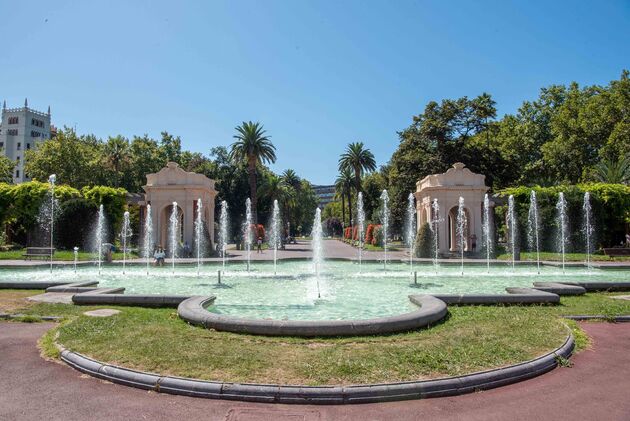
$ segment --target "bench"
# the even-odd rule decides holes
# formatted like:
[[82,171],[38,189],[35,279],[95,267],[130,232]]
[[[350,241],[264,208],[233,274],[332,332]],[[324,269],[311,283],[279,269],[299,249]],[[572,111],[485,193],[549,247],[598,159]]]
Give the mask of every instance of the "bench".
[[604,254],[611,257],[626,256],[630,256],[630,248],[626,247],[624,248],[619,247],[615,248],[604,248],[603,250]]
[[54,256],[55,248],[45,247],[26,247],[26,252],[22,256],[26,259],[35,258],[39,258],[50,259],[51,255],[51,250]]

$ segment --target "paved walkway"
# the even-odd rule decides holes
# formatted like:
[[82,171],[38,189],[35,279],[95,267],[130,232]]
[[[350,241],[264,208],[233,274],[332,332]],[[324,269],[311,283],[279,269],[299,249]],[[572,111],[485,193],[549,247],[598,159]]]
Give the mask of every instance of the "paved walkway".
[[238,420],[302,420],[306,421],[347,420],[492,420],[630,420],[630,351],[630,324],[591,323],[582,325],[593,339],[593,348],[573,357],[574,368],[559,368],[540,377],[499,389],[456,397],[376,404],[337,406],[301,406],[260,404],[200,399],[154,393],[108,383],[84,375],[62,364],[43,360],[38,353],[35,342],[52,324],[0,323],[0,420],[119,420],[140,419],[163,420],[169,419]]

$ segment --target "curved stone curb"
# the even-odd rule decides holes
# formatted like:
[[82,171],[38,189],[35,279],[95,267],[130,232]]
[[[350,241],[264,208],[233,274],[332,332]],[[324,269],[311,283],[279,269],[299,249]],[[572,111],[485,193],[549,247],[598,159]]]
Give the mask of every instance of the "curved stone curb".
[[125,288],[98,288],[91,289],[87,292],[78,293],[72,296],[73,303],[81,305],[108,305],[129,306],[152,307],[168,307],[175,308],[183,301],[191,297],[187,295],[157,295],[159,294],[150,295],[128,294],[130,295],[123,294]]
[[630,322],[630,315],[613,316],[599,315],[569,315],[567,316],[562,316],[563,318],[578,321],[601,320],[611,320],[615,322]]
[[30,281],[22,282],[6,281],[2,281],[0,284],[0,289],[26,289],[24,290],[33,289],[41,289],[45,290],[51,287],[53,287],[72,284],[72,282],[66,281]]
[[434,294],[435,297],[450,305],[485,305],[508,304],[556,304],[560,302],[560,298],[558,294],[547,292],[532,288],[523,288],[510,287],[506,288],[507,294]]
[[367,403],[452,396],[499,387],[535,377],[551,370],[558,365],[558,360],[570,357],[574,347],[573,337],[569,335],[563,345],[555,350],[535,359],[511,366],[460,376],[432,380],[349,386],[313,386],[235,383],[205,381],[147,373],[105,364],[68,350],[62,349],[60,358],[73,368],[98,378],[133,387],[165,393],[197,397],[271,403],[304,404],[344,404]]
[[586,289],[582,286],[569,284],[565,283],[555,282],[534,282],[533,284],[535,289],[542,291],[551,293],[563,296],[568,295],[582,295],[586,293]]
[[410,300],[421,308],[415,311],[393,316],[370,319],[348,320],[322,320],[314,321],[249,319],[230,316],[225,316],[207,311],[205,307],[215,300],[215,296],[196,296],[183,301],[178,308],[178,316],[190,323],[221,331],[262,335],[310,337],[372,335],[391,333],[411,330],[427,326],[444,318],[447,312],[446,304],[430,295],[410,295]]
[[586,281],[581,281],[579,282],[566,282],[566,284],[575,285],[580,286],[586,289],[586,291],[593,292],[605,291],[614,292],[619,292],[630,291],[630,282],[608,282]]

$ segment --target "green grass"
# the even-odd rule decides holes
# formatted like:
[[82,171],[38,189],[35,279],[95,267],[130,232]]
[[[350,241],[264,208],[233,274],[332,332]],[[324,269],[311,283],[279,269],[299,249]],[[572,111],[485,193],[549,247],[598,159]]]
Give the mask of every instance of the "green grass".
[[[93,318],[82,315],[84,311],[102,307],[95,306],[85,307],[60,304],[32,304],[20,311],[27,316],[57,315],[64,317],[64,322],[47,333],[40,344],[45,354],[54,357],[57,353],[53,339],[58,334],[58,342],[70,349],[100,360],[132,368],[166,374],[213,380],[302,384],[345,384],[399,381],[457,375],[508,365],[536,357],[562,344],[567,334],[567,324],[573,332],[578,350],[588,347],[588,338],[575,322],[564,320],[558,316],[580,314],[600,314],[610,317],[630,313],[630,301],[611,299],[609,293],[594,293],[579,297],[563,297],[559,306],[479,306],[449,307],[448,320],[430,328],[407,333],[374,337],[322,338],[308,339],[284,337],[277,338],[217,332],[189,325],[178,318],[175,309],[151,309],[107,306],[121,310],[121,314],[104,318]],[[0,290],[0,303],[4,297]]]
[[[591,254],[591,261],[630,261],[630,256],[611,257],[603,254]],[[565,253],[565,261],[576,262],[586,262],[586,253]],[[540,252],[540,260],[555,261],[561,261],[561,256],[559,253],[549,252]],[[535,261],[536,259],[536,252],[521,252],[521,260],[524,261],[528,260]],[[502,254],[496,257],[501,260],[507,260],[511,259],[511,254]]]
[[[0,251],[0,260],[24,260],[23,256],[27,249],[19,249],[21,250]],[[74,252],[70,250],[58,250],[54,253],[53,260],[66,261],[74,261]],[[95,254],[83,251],[79,251],[78,256],[78,260],[85,261],[95,260]],[[119,252],[115,252],[113,255],[113,259],[123,259],[123,253]],[[48,261],[47,259],[41,258],[36,258],[32,260]],[[132,254],[127,256],[128,258],[134,258],[138,255]]]

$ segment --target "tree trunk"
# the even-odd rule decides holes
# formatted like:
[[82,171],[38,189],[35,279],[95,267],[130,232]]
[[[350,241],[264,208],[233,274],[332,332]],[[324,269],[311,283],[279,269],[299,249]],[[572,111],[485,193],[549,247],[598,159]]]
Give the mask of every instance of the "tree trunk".
[[257,191],[256,162],[253,157],[249,157],[248,162],[248,171],[250,191],[251,208],[253,224],[257,224]]
[[361,173],[360,168],[356,167],[355,169],[354,167],[355,175],[355,181],[357,194],[360,192],[362,192],[361,183],[361,179],[360,175]]
[[353,225],[352,202],[351,204],[351,189],[349,189],[348,192],[348,199],[349,217],[349,226],[352,227]]
[[342,237],[343,235],[343,228],[345,228],[345,196],[342,192],[341,196],[342,202]]

